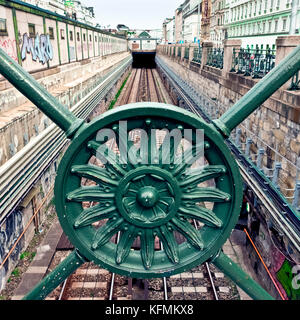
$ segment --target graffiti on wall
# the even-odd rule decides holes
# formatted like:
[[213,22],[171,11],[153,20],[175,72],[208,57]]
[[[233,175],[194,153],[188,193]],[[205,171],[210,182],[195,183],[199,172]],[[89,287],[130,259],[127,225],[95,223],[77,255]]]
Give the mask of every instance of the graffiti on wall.
[[36,38],[30,38],[26,32],[23,36],[23,39],[21,51],[21,56],[22,60],[25,60],[27,54],[31,54],[32,58],[33,61],[37,61],[37,59],[38,59],[40,63],[44,64],[49,61],[53,59],[53,50],[49,35],[45,35],[43,34],[39,35],[38,32],[35,37]]
[[286,259],[282,265],[280,270],[277,273],[277,278],[280,283],[284,289],[287,295],[290,300],[299,300],[300,298],[300,285],[298,285],[300,281],[300,277],[298,273],[298,267],[300,267],[296,265],[292,266],[291,262]]
[[6,39],[0,39],[0,46],[10,57],[16,61],[18,61],[17,50],[16,44],[16,40]]
[[[1,226],[0,231],[0,262],[2,262],[7,254],[23,231],[22,211],[16,210],[10,214],[6,220],[4,225]],[[24,238],[20,241],[19,241],[12,253],[11,252],[10,258],[13,262],[13,264],[17,262],[22,249],[24,245]],[[5,282],[5,276],[9,268],[8,266],[9,262],[9,258],[0,270],[0,290],[2,290],[4,286]]]

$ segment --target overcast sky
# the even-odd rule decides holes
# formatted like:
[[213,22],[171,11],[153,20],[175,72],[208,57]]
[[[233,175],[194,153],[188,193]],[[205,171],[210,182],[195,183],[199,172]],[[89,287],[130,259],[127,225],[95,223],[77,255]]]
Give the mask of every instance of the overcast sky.
[[175,10],[185,0],[82,0],[81,2],[86,6],[94,7],[96,20],[101,26],[106,26],[110,25],[110,28],[116,28],[117,24],[124,24],[130,28],[135,29],[154,29],[162,27],[163,20],[167,17],[173,17]]

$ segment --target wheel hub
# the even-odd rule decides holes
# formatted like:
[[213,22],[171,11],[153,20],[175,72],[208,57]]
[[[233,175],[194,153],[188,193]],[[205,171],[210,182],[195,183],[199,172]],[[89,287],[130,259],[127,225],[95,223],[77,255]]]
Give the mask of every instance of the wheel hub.
[[177,210],[179,205],[181,192],[177,182],[172,175],[165,170],[160,168],[144,166],[135,170],[131,171],[121,180],[116,192],[116,203],[120,213],[126,220],[128,222],[138,227],[147,228],[153,228],[164,224],[170,220],[173,217]]

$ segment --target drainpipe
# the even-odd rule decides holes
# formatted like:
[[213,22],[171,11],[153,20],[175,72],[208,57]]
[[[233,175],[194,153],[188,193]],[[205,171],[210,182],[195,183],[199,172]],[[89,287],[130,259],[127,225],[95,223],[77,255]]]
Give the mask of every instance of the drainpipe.
[[290,22],[289,35],[292,35],[296,34],[296,28],[297,18],[298,0],[292,0],[292,6],[291,11]]
[[200,39],[200,2],[199,0],[198,9],[198,26],[197,35],[197,39],[201,40]]

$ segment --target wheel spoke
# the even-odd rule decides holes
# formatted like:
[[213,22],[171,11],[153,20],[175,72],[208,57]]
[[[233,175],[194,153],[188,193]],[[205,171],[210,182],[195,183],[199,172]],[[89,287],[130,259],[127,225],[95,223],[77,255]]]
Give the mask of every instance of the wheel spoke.
[[175,132],[175,137],[169,135],[171,134],[167,131],[164,139],[160,147],[158,152],[159,154],[159,163],[164,167],[174,163],[174,159],[175,159],[178,147],[181,143],[182,137],[181,133],[179,129],[177,129],[179,134],[177,135]]
[[107,187],[106,191],[102,191],[99,186],[83,186],[67,194],[67,199],[70,201],[82,202],[83,201],[99,201],[101,200],[110,198],[110,199],[115,197],[115,193],[111,192],[111,188]]
[[117,220],[112,219],[108,220],[106,224],[98,229],[94,236],[92,243],[92,249],[96,249],[106,244],[111,238],[111,237],[119,231],[122,224],[123,222],[124,224],[124,219],[122,218],[115,219]]
[[193,191],[188,193],[183,194],[182,199],[185,200],[191,200],[195,202],[202,202],[206,201],[211,202],[221,202],[228,201],[231,199],[231,195],[220,190],[216,188],[198,188]]
[[184,151],[184,154],[181,154],[176,157],[174,161],[175,165],[175,169],[173,171],[173,176],[177,176],[187,169],[187,168],[191,167],[193,163],[198,160],[201,156],[204,156],[204,152],[200,151],[205,149],[209,146],[207,142],[202,142],[195,145],[191,147],[186,151]]
[[76,174],[82,177],[84,177],[88,179],[108,185],[112,186],[116,186],[118,185],[118,181],[111,179],[111,178],[107,171],[103,168],[98,167],[94,165],[76,165],[78,166],[74,166],[71,168],[71,172]]
[[188,221],[182,220],[175,218],[172,219],[172,224],[176,230],[180,233],[194,246],[200,249],[201,250],[203,250],[204,246],[204,244],[201,237],[200,232],[193,227]]
[[216,227],[222,227],[223,223],[216,215],[213,211],[203,207],[197,206],[193,206],[191,207],[181,207],[179,208],[179,212],[180,212],[186,217],[198,220],[209,226]]
[[191,188],[198,185],[199,184],[210,179],[218,177],[225,174],[226,172],[226,167],[222,165],[211,165],[204,167],[199,173],[188,175],[185,180],[180,183],[180,186],[183,187],[189,186]]
[[101,145],[101,144],[94,141],[90,141],[88,144],[88,149],[89,147],[92,151],[94,156],[95,156],[100,160],[105,163],[106,168],[119,175],[120,178],[120,176],[124,176],[127,172],[127,171],[123,169],[121,165],[119,163],[119,156],[106,146]]
[[116,251],[116,263],[119,264],[123,263],[126,259],[130,252],[132,244],[136,237],[137,235],[134,226],[130,226],[127,230],[121,232],[120,240],[119,240]]
[[152,229],[145,229],[141,236],[140,237],[141,246],[140,251],[143,264],[145,268],[146,269],[150,269],[152,265],[154,257],[154,243],[155,240]]
[[160,239],[163,244],[163,247],[166,254],[170,261],[175,264],[179,263],[179,254],[178,245],[174,237],[173,232],[168,230],[169,229],[165,226],[160,226],[158,235]]
[[82,212],[76,219],[74,223],[74,227],[77,228],[86,226],[98,221],[109,218],[111,218],[116,211],[116,207],[115,206],[107,207],[106,205],[100,204],[98,205],[97,205],[82,211]]

